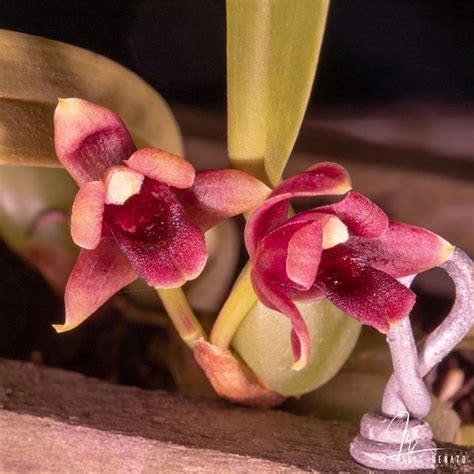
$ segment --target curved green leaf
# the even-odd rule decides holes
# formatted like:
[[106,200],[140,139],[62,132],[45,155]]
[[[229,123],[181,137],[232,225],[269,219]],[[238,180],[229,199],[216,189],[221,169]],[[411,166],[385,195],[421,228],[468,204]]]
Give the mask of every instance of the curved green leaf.
[[306,367],[300,371],[290,369],[294,361],[290,341],[290,321],[279,313],[266,308],[258,301],[251,309],[237,331],[232,341],[232,346],[255,373],[267,386],[283,395],[300,395],[315,389],[324,384],[338,372],[347,359],[355,345],[360,331],[360,324],[348,317],[327,300],[314,303],[297,303],[311,334],[312,350]]
[[135,74],[111,60],[86,50],[48,39],[0,29],[0,141],[0,164],[25,165],[56,167],[60,166],[54,154],[52,116],[58,97],[80,97],[112,109],[123,118],[138,145],[159,146],[171,152],[182,154],[182,142],[177,124],[168,106],[159,94]]
[[329,2],[325,0],[227,0],[227,68],[229,157],[233,166],[249,172],[273,185],[278,182],[294,145],[303,117],[311,90],[322,41]]

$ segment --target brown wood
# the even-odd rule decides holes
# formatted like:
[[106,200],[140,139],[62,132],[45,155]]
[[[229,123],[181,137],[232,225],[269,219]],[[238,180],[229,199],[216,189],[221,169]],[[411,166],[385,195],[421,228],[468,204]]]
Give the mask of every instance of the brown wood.
[[[315,418],[298,416],[276,410],[268,411],[235,407],[225,402],[190,398],[160,391],[146,391],[131,387],[119,386],[78,374],[16,361],[0,360],[0,472],[145,472],[263,472],[342,471],[359,472],[364,470],[351,460],[348,453],[348,446],[358,427],[347,423],[322,421]],[[458,468],[456,472],[472,472],[474,468],[474,450],[468,452],[468,464]]]
[[0,426],[0,472],[175,472],[192,471],[219,472],[296,472],[310,470],[339,470],[355,472],[362,470],[349,458],[348,445],[357,430],[356,426],[344,423],[321,421],[278,411],[266,411],[236,407],[224,402],[188,398],[160,391],[148,391],[116,385],[57,369],[43,367],[28,363],[0,360]]

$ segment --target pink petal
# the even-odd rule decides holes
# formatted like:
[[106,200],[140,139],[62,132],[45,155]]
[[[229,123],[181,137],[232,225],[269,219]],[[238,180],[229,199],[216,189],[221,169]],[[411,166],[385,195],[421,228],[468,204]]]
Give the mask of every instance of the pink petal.
[[351,233],[358,236],[371,237],[379,237],[387,230],[389,222],[386,213],[374,203],[366,197],[359,193],[349,192],[342,200],[334,204],[319,207],[314,210],[320,213],[328,213],[336,215],[349,229]]
[[268,233],[286,220],[288,216],[288,208],[291,199],[297,197],[339,194],[345,194],[350,188],[350,178],[345,168],[333,163],[320,163],[311,167],[306,171],[284,181],[275,189],[267,200],[254,211],[247,223],[245,231],[245,239],[247,250],[252,258],[260,241]]
[[[299,241],[311,234],[315,235],[315,245],[316,249],[312,252],[317,253],[321,251],[321,224],[310,220],[308,221],[289,221],[283,224],[279,227],[265,236],[260,245],[258,252],[252,262],[253,266],[263,277],[280,285],[295,289],[304,290],[309,288],[312,284],[314,280],[314,277],[308,286],[305,277],[299,275],[296,266],[299,256],[296,254]],[[319,258],[315,257],[315,269],[311,269],[311,273],[317,271],[317,266],[319,262]],[[292,238],[296,238],[291,249],[292,254],[289,256],[289,249]],[[309,226],[310,230],[307,234],[303,229]],[[298,281],[303,280],[303,287]],[[291,276],[287,273],[289,267]],[[297,235],[303,230],[303,234]],[[292,280],[292,275],[296,281]]]
[[184,216],[181,220],[176,222],[177,230],[175,234],[170,240],[168,244],[168,250],[171,258],[174,264],[184,276],[186,280],[191,280],[197,278],[204,268],[208,256],[206,243],[203,232],[199,228],[193,224]]
[[344,194],[350,190],[351,186],[351,182],[349,174],[343,167],[338,164],[330,162],[322,162],[311,166],[307,170],[285,180],[273,190],[270,197],[288,193],[294,194],[294,196],[311,196],[333,194]]
[[454,247],[442,238],[426,229],[396,222],[390,222],[388,229],[380,238],[370,239],[362,237],[354,237],[350,239],[349,244],[354,251],[364,256],[371,266],[397,278],[422,272],[439,265],[452,257]]
[[388,274],[370,267],[365,261],[357,256],[345,245],[341,245],[323,252],[319,270],[315,285],[323,291],[328,299],[350,316],[364,324],[372,326],[382,332],[387,332],[391,324],[401,320],[408,316],[415,302],[415,294]]
[[253,208],[269,194],[270,190],[266,185],[252,176],[242,171],[227,169],[221,170],[209,170],[197,172],[192,188],[185,190],[178,190],[177,195],[190,219],[204,231],[212,227],[222,220],[232,217]]
[[313,222],[318,222],[322,227],[322,241],[321,243],[323,250],[345,242],[349,239],[349,236],[347,228],[338,217],[323,213],[318,212],[319,208],[315,208],[315,209],[297,214],[297,215],[291,218],[286,222],[293,222],[291,223],[302,222],[308,223]]
[[82,250],[69,277],[65,292],[65,298],[66,320],[64,325],[53,325],[57,332],[67,331],[79,325],[91,315],[114,294],[137,278],[127,259],[112,239],[103,239],[95,250]]
[[179,156],[165,151],[158,148],[146,148],[136,151],[125,163],[132,169],[150,178],[177,188],[185,189],[191,187],[195,178],[195,172],[194,167],[190,163]]
[[289,193],[268,199],[255,210],[247,221],[244,232],[245,245],[251,260],[255,257],[259,244],[265,236],[277,228],[287,220],[290,202],[292,194]]
[[74,99],[60,99],[54,115],[55,141],[56,154],[63,165],[73,178],[80,184],[101,179],[102,175],[107,168],[115,164],[119,164],[130,156],[135,151],[135,147],[127,129],[122,121],[115,113],[108,109],[91,103],[87,101],[73,98]]
[[196,278],[201,272],[207,259],[207,250],[203,232],[188,219],[181,206],[167,186],[145,177],[141,193],[131,197],[121,206],[110,205],[106,207],[106,220],[109,228],[120,247],[130,261],[137,274],[145,280],[150,286],[158,288],[169,288],[182,286],[187,280]]
[[261,302],[266,306],[283,314],[289,318],[292,326],[291,335],[291,341],[295,364],[291,367],[295,370],[300,370],[304,368],[308,359],[311,347],[310,336],[305,322],[301,314],[296,306],[285,291],[284,287],[278,285],[270,282],[257,271],[253,268],[251,277],[254,289]]
[[322,251],[322,227],[320,223],[316,222],[312,222],[295,232],[288,243],[288,247],[286,263],[286,272],[289,279],[300,286],[305,289],[309,289],[314,282],[317,273]]
[[72,209],[71,222],[71,233],[73,241],[80,247],[91,250],[96,248],[99,244],[102,232],[102,223],[105,201],[105,189],[102,181],[96,181],[83,184],[80,188],[75,198]]

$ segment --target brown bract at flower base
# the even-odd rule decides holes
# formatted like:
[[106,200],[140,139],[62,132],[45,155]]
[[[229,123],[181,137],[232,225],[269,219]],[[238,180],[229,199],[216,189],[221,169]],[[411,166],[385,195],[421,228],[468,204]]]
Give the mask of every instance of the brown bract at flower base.
[[383,211],[366,197],[358,193],[350,192],[340,201],[334,204],[321,206],[288,218],[290,200],[296,197],[345,194],[351,189],[348,171],[334,163],[319,163],[305,171],[282,182],[252,214],[246,225],[245,238],[252,266],[252,283],[259,298],[264,305],[287,316],[292,322],[291,338],[296,370],[304,368],[310,352],[310,340],[307,327],[294,301],[300,299],[315,300],[326,298],[350,316],[385,333],[394,324],[408,317],[415,301],[415,294],[396,279],[419,273],[439,265],[452,257],[453,248],[447,241],[426,229],[391,221]]
[[256,377],[254,373],[229,350],[222,350],[203,339],[199,339],[194,344],[193,351],[196,360],[205,373],[207,377],[217,394],[221,397],[237,404],[254,407],[265,408],[270,408],[281,404],[286,398],[267,387]]
[[80,99],[64,99],[59,101],[54,117],[56,154],[65,168],[80,186],[72,209],[71,230],[73,239],[82,249],[68,280],[65,292],[66,320],[65,325],[54,325],[58,333],[74,328],[86,319],[115,293],[140,276],[153,288],[177,288],[200,274],[208,258],[204,232],[222,220],[234,216],[252,208],[264,199],[269,190],[262,182],[243,172],[228,169],[196,171],[190,163],[178,156],[157,148],[148,148],[137,150],[123,121],[111,110]]

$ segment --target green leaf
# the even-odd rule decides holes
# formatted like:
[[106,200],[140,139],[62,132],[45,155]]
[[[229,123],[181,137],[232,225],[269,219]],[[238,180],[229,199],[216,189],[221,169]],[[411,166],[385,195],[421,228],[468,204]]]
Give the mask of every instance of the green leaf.
[[273,185],[278,182],[294,145],[303,117],[311,90],[322,41],[329,2],[324,0],[227,0],[227,68],[229,157],[233,166],[249,172]]
[[168,106],[159,94],[135,74],[111,60],[86,50],[47,39],[10,31],[0,30],[0,150],[0,164],[25,165],[60,167],[54,153],[52,116],[59,97],[79,97],[110,108],[121,116],[129,128],[138,146],[158,146],[174,153],[182,154],[182,142],[177,124]]
[[268,309],[259,302],[254,305],[240,325],[232,341],[232,346],[255,373],[268,387],[286,396],[306,393],[324,384],[338,372],[350,354],[356,343],[360,330],[360,324],[348,317],[326,299],[315,303],[297,303],[311,334],[312,350],[306,367],[299,371],[292,370],[293,358],[290,341],[290,321],[279,313]]

